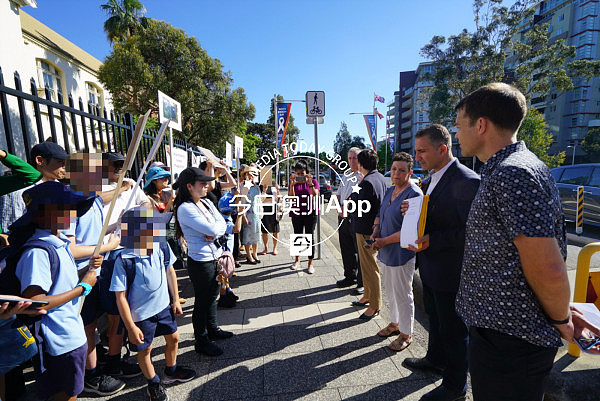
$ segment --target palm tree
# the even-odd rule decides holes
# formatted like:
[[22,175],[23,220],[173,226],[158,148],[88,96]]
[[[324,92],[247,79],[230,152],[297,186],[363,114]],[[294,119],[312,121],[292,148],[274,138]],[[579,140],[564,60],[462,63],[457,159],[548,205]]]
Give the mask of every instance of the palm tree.
[[110,0],[105,4],[101,5],[101,8],[106,11],[109,17],[104,24],[104,29],[110,42],[112,43],[123,40],[134,34],[136,30],[141,26],[146,10],[143,4],[138,0]]

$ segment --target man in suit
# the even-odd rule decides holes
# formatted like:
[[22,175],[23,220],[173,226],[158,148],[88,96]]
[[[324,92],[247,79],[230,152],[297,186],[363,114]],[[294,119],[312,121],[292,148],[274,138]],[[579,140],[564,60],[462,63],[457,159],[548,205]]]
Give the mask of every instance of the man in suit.
[[423,182],[422,187],[423,193],[429,195],[429,201],[425,231],[425,235],[417,240],[420,248],[410,248],[417,252],[417,264],[423,284],[424,307],[430,319],[428,351],[424,358],[408,358],[403,361],[405,365],[412,368],[434,371],[443,374],[442,385],[423,396],[421,400],[464,400],[467,386],[467,357],[468,329],[456,312],[455,301],[459,285],[465,240],[465,228],[471,205],[479,186],[479,177],[473,171],[459,163],[452,155],[450,134],[443,125],[434,124],[417,132],[415,144],[415,158],[424,169],[433,170],[430,177]]

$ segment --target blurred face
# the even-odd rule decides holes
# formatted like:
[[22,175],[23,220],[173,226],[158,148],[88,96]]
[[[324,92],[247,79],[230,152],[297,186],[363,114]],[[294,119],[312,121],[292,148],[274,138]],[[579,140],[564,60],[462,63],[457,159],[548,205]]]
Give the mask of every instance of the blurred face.
[[354,172],[358,171],[358,162],[357,153],[353,152],[349,152],[348,155],[348,162],[351,169]]
[[391,167],[390,172],[391,179],[393,184],[397,187],[402,187],[408,183],[412,174],[412,169],[410,169],[407,162],[403,161],[394,161]]
[[103,184],[114,183],[118,182],[119,178],[122,173],[123,169],[123,161],[119,161],[113,162],[109,161],[105,161],[103,168]]
[[69,183],[74,190],[86,193],[93,192],[98,192],[102,190],[102,182],[103,170],[102,155],[99,153],[74,153],[67,161],[67,173],[66,177],[69,181]]
[[444,155],[447,153],[447,145],[436,145],[432,144],[428,136],[426,135],[415,139],[415,160],[419,162],[424,169],[431,170],[438,170],[442,167]]
[[37,169],[42,173],[44,181],[51,181],[64,179],[66,175],[65,160],[58,159],[54,158],[46,159],[41,156],[37,156],[36,161]]
[[206,196],[208,192],[208,182],[198,181],[196,181],[193,185],[188,183],[187,186],[188,190],[190,193],[193,199],[197,201],[197,200]]
[[306,171],[304,170],[298,169],[300,170],[295,170],[296,177],[297,176],[304,176],[306,175]]
[[55,233],[58,230],[63,230],[68,229],[72,222],[74,222],[77,215],[76,210],[66,209],[64,205],[45,205],[38,213],[34,220],[40,228],[48,229]]
[[478,150],[481,146],[481,140],[478,135],[478,130],[477,123],[472,123],[470,119],[465,114],[464,109],[460,109],[456,118],[455,124],[458,130],[455,136],[459,142],[463,156],[472,156],[476,155]]

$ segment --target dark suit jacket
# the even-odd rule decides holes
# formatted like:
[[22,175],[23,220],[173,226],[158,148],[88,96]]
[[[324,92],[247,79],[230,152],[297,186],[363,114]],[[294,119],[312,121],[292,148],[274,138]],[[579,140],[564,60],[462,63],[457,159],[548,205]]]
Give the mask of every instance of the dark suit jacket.
[[376,170],[371,170],[363,179],[358,186],[362,189],[357,193],[352,193],[351,199],[355,202],[358,210],[360,201],[368,201],[370,205],[370,211],[362,214],[360,218],[356,210],[352,215],[353,232],[361,234],[368,235],[372,235],[374,221],[377,216],[383,198],[387,189],[387,187],[384,176]]
[[[472,202],[479,187],[480,180],[477,174],[456,160],[446,171],[430,195],[425,231],[429,236],[430,243],[428,249],[417,253],[417,263],[423,284],[437,291],[458,292],[464,249],[466,223]],[[425,185],[422,193],[426,193]]]

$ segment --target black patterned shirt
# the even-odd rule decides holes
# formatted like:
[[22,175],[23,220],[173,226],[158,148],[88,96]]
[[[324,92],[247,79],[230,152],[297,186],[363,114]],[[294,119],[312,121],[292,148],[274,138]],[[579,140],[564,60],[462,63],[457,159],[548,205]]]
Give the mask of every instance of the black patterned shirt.
[[563,257],[566,258],[566,238],[565,225],[556,185],[546,165],[527,149],[522,141],[507,146],[493,155],[481,168],[481,183],[472,205],[467,223],[465,249],[460,286],[456,303],[457,311],[467,325],[492,329],[514,336],[543,347],[560,347],[562,344],[558,330],[548,322],[542,308],[524,275],[518,252],[513,240],[521,233],[528,237],[556,237]]

